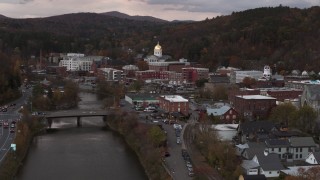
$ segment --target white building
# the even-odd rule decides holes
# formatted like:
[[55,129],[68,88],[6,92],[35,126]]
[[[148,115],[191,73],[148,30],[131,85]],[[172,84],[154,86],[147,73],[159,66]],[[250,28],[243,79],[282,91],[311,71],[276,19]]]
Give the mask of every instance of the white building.
[[257,80],[263,76],[263,72],[261,71],[251,70],[253,71],[232,71],[230,75],[230,83],[235,84],[237,84],[243,82],[243,79],[247,77],[252,78]]
[[99,68],[98,71],[98,75],[99,79],[102,79],[108,81],[119,81],[123,80],[124,74],[122,70],[119,70],[111,68]]
[[68,53],[66,57],[65,55],[63,58],[64,59],[60,61],[59,64],[60,67],[66,67],[67,71],[89,71],[91,70],[91,66],[93,62],[93,60],[89,57],[85,57],[84,54]]
[[149,64],[149,63],[154,62],[163,62],[168,59],[171,58],[171,57],[167,55],[163,55],[162,52],[162,48],[159,43],[158,41],[158,43],[155,47],[154,50],[154,54],[146,57],[144,60],[145,61]]

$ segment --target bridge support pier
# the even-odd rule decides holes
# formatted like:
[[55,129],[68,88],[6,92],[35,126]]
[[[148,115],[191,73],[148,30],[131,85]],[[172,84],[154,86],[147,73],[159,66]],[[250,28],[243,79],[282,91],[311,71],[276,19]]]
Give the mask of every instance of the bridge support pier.
[[82,126],[81,121],[81,117],[79,116],[77,116],[77,127],[81,127]]
[[47,124],[49,128],[50,129],[51,129],[52,123],[52,119],[51,118],[47,118]]

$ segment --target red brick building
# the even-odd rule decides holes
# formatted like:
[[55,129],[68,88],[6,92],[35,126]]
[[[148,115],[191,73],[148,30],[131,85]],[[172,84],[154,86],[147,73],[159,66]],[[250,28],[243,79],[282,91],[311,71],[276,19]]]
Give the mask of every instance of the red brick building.
[[183,80],[187,82],[195,83],[197,80],[202,79],[208,79],[209,77],[209,69],[207,68],[198,68],[190,67],[188,68],[182,68],[182,72]]
[[155,79],[159,79],[159,72],[157,72],[154,70],[148,70],[144,71],[136,71],[135,73],[135,77],[139,80]]
[[254,89],[243,88],[239,89],[233,89],[228,92],[228,100],[229,100],[231,105],[233,105],[235,101],[236,96],[243,95],[258,95],[260,94],[260,90]]
[[268,117],[270,113],[272,108],[276,106],[276,98],[266,96],[258,95],[245,95],[241,96],[235,96],[234,107],[237,112],[242,116],[247,119],[253,120],[258,119],[265,119]]
[[183,114],[184,115],[188,115],[189,113],[189,101],[181,96],[177,95],[165,95],[159,97],[159,102],[160,108],[166,111],[167,112],[171,112],[169,113],[175,112],[179,112]]
[[303,91],[298,89],[268,89],[266,90],[260,90],[260,94],[263,95],[267,95],[273,97],[277,99],[277,101],[282,101],[282,102],[286,99],[295,99],[299,98],[300,94],[301,96]]

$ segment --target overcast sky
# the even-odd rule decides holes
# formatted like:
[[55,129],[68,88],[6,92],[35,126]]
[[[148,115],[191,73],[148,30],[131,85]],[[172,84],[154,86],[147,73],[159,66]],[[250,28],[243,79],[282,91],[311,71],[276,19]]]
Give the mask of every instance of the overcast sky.
[[0,0],[0,14],[13,18],[49,17],[48,16],[82,12],[94,12],[99,13],[113,11],[117,11],[131,15],[146,15],[168,20],[203,20],[208,17],[211,18],[220,15],[227,15],[234,11],[240,11],[260,7],[273,7],[281,5],[285,6],[303,8],[308,8],[312,6],[320,6],[320,0]]

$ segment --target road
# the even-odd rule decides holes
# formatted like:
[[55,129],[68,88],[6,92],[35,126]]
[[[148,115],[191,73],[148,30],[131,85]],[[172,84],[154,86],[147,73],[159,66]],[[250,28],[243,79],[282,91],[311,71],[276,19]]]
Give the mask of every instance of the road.
[[[189,180],[193,179],[193,177],[189,177],[188,172],[188,170],[186,166],[186,162],[184,160],[182,156],[181,149],[182,151],[182,143],[178,144],[176,142],[177,139],[173,125],[166,124],[161,121],[161,118],[158,123],[153,123],[151,117],[151,113],[149,112],[138,112],[139,122],[144,123],[157,124],[161,124],[164,130],[167,132],[168,150],[170,154],[170,157],[168,157],[164,158],[164,163],[169,171],[174,180]],[[122,110],[130,112],[136,112],[133,108],[132,110],[132,105],[127,102],[123,100],[121,100],[122,107]],[[182,122],[178,122],[179,124],[183,125],[186,123]],[[148,120],[146,122],[146,116],[148,116]],[[182,139],[182,134],[181,137]]]
[[0,163],[2,163],[4,159],[6,154],[10,151],[10,148],[15,136],[16,131],[16,129],[14,133],[10,132],[10,126],[12,121],[14,120],[16,121],[20,119],[20,115],[18,112],[23,104],[25,103],[30,96],[31,94],[31,89],[27,90],[24,90],[23,97],[22,95],[19,99],[7,104],[15,104],[17,105],[8,108],[7,111],[8,112],[0,112],[0,120],[4,121],[8,121],[9,125],[9,127],[4,129],[3,124],[0,128]]

